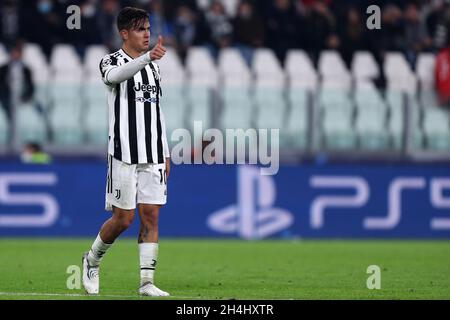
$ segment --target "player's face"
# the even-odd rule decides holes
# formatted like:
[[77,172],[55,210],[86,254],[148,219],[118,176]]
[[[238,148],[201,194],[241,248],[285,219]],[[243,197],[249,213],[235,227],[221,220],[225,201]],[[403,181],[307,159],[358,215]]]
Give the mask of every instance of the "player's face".
[[148,50],[149,48],[150,34],[150,25],[148,19],[145,23],[141,24],[138,28],[129,30],[128,33],[128,41],[129,45],[135,49],[136,51],[140,51],[143,52]]

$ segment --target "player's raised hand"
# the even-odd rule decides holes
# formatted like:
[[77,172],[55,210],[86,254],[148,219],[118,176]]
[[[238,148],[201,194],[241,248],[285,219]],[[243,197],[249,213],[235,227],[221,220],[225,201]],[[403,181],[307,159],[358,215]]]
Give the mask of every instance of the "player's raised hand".
[[166,51],[166,49],[163,45],[163,39],[161,35],[158,38],[158,42],[154,48],[150,51],[150,56],[151,60],[156,60],[161,59],[164,55]]

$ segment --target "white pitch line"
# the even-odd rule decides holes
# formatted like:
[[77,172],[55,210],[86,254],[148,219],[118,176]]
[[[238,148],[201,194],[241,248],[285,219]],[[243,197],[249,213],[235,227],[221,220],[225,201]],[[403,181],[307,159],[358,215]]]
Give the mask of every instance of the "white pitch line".
[[[144,298],[144,297],[137,295],[103,295],[99,294],[99,295],[77,294],[52,293],[30,293],[10,292],[0,292],[0,297],[1,295],[6,296],[23,296],[21,295],[28,296],[50,296],[73,297],[94,297],[115,298]],[[169,296],[168,298],[194,299],[203,299],[198,297],[177,296]]]

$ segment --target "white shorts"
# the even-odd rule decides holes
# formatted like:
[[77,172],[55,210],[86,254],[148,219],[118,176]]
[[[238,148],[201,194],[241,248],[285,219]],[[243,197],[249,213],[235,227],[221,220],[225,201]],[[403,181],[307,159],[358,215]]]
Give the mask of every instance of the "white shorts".
[[112,206],[128,210],[135,209],[137,204],[141,203],[148,204],[155,204],[162,205],[166,203],[167,199],[167,180],[165,164],[127,164],[116,159],[109,155],[108,158],[108,169],[106,189],[105,210],[112,211]]

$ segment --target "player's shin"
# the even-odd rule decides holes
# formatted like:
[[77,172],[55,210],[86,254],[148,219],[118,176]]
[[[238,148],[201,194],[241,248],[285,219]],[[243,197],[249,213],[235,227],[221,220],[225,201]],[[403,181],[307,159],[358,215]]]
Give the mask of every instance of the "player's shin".
[[158,251],[158,243],[139,243],[140,265],[140,278],[141,278],[140,282],[141,286],[147,282],[154,283],[154,273],[156,268]]

